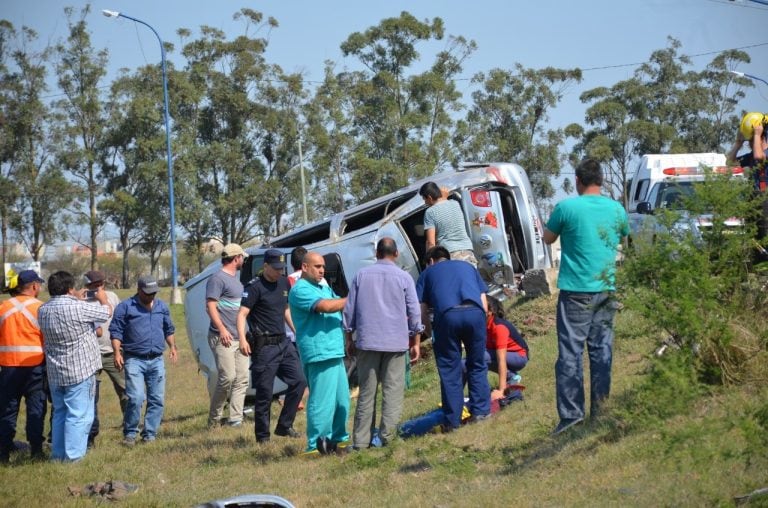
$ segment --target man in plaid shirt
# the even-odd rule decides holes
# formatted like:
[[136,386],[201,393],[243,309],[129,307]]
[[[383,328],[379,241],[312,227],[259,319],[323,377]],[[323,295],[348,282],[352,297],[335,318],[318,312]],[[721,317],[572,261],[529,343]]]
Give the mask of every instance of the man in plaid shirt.
[[103,288],[98,289],[95,298],[102,305],[94,305],[84,300],[85,290],[76,291],[74,275],[60,270],[49,277],[48,288],[51,299],[40,307],[38,315],[39,324],[44,337],[47,372],[53,404],[52,439],[52,460],[67,461],[79,461],[86,454],[88,434],[94,418],[95,374],[102,367],[100,350],[95,330],[98,323],[103,323],[110,318],[112,311]]

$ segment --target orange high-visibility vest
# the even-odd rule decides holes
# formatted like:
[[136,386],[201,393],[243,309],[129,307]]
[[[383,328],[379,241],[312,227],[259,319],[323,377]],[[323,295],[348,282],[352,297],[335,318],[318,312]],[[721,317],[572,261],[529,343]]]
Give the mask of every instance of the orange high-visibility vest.
[[44,360],[43,337],[37,320],[39,308],[43,303],[34,297],[21,295],[10,299],[0,304],[0,366],[12,367],[35,366],[42,364]]

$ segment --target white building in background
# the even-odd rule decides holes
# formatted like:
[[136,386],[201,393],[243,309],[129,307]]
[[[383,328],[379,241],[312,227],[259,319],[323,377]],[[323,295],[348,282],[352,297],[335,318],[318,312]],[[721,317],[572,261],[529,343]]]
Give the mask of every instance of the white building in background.
[[[52,260],[62,256],[75,255],[90,256],[91,252],[90,247],[78,242],[68,241],[64,241],[53,245],[46,248],[41,258],[43,262]],[[122,247],[118,239],[106,239],[97,242],[97,255],[110,254],[114,255],[122,252]]]

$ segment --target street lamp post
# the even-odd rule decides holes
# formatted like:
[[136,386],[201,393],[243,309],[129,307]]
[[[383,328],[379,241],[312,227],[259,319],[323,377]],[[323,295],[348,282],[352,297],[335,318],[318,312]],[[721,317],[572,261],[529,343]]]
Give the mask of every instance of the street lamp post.
[[765,84],[768,85],[768,81],[765,80],[761,78],[748,74],[742,72],[730,70],[729,72],[739,77],[745,77],[753,80],[760,81]]
[[163,42],[158,33],[152,26],[141,20],[117,11],[105,10],[101,10],[106,17],[115,18],[122,17],[143,25],[149,28],[155,35],[160,45],[163,88],[164,108],[164,118],[166,135],[167,169],[169,193],[170,221],[171,254],[172,256],[172,292],[170,301],[173,305],[181,303],[180,292],[178,286],[178,273],[176,243],[175,205],[174,202],[174,184],[170,129],[169,122],[169,108],[166,63],[166,57]]

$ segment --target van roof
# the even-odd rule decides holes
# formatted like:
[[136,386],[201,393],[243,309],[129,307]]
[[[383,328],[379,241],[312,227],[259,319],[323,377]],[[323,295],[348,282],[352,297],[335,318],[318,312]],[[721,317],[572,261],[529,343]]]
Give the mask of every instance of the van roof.
[[722,166],[726,165],[726,158],[724,154],[718,153],[685,153],[681,154],[647,154],[643,156],[639,168],[646,168],[652,170],[661,170],[668,167],[696,167],[702,164],[709,166]]
[[[279,244],[282,239],[302,231],[318,227],[336,217],[348,217],[367,209],[392,200],[400,196],[409,194],[419,190],[422,185],[429,181],[435,182],[438,186],[453,189],[466,184],[476,185],[488,180],[496,180],[514,187],[524,187],[527,195],[531,197],[532,191],[524,169],[517,164],[506,162],[469,162],[459,164],[458,168],[447,171],[442,171],[416,181],[391,193],[360,204],[333,215],[302,226],[294,228],[269,240]],[[507,177],[513,181],[505,181]],[[495,168],[502,171],[494,171]]]

